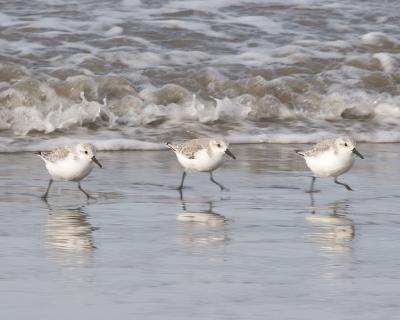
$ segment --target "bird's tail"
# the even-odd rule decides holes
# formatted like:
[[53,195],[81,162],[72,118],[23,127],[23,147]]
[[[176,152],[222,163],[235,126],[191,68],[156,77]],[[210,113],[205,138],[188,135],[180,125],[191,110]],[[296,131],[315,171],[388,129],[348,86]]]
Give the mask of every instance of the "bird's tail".
[[295,150],[296,153],[304,157],[305,155],[303,151],[301,150]]
[[168,143],[167,141],[166,146],[175,152],[176,150],[176,149],[173,144],[172,145],[169,141]]
[[36,155],[41,156],[42,152],[40,151],[38,151],[33,153]]

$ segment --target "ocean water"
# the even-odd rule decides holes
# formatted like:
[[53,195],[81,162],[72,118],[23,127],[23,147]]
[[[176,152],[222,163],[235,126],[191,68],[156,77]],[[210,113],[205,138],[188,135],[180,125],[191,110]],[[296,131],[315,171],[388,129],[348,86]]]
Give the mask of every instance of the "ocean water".
[[399,88],[400,76],[398,70],[400,46],[398,23],[400,16],[397,1],[334,1],[294,0],[286,1],[228,0],[210,1],[184,0],[142,1],[136,0],[94,1],[23,0],[0,2],[0,151],[9,152],[45,149],[79,140],[93,141],[100,150],[160,149],[163,142],[210,135],[224,136],[232,142],[307,143],[338,133],[349,133],[364,142],[399,142],[400,102]]
[[312,197],[303,191],[309,187],[310,177],[302,159],[292,151],[300,145],[282,144],[262,145],[232,145],[237,161],[229,160],[214,175],[215,179],[229,188],[230,192],[220,192],[218,187],[209,182],[207,174],[188,174],[182,200],[175,187],[179,184],[181,169],[172,153],[161,151],[127,152],[100,152],[97,157],[105,167],[97,169],[81,184],[95,198],[88,202],[74,183],[55,183],[46,204],[39,197],[46,189],[48,176],[40,159],[30,153],[3,154],[0,160],[1,168],[8,167],[7,173],[1,173],[0,252],[0,302],[2,318],[7,319],[130,319],[321,319],[397,319],[400,309],[399,272],[400,180],[398,168],[399,148],[398,144],[362,144],[357,147],[366,157],[356,162],[352,171],[340,178],[356,191],[351,192],[327,179],[318,179],[315,187],[321,191]]

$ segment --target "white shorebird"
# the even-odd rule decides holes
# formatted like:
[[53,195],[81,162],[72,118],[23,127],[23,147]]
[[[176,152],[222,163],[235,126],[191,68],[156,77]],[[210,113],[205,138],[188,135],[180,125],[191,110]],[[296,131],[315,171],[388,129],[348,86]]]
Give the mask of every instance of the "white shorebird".
[[312,180],[309,192],[314,192],[314,184],[317,177],[334,177],[334,183],[342,185],[348,190],[352,191],[350,186],[337,180],[337,177],[347,172],[352,166],[354,162],[354,155],[358,155],[361,159],[365,159],[357,150],[355,147],[355,142],[351,137],[345,136],[335,138],[323,140],[315,145],[310,149],[306,151],[296,150],[297,153],[304,157],[308,167],[313,173]]
[[89,200],[90,196],[81,186],[80,181],[88,175],[92,171],[94,162],[102,169],[102,166],[95,156],[96,151],[93,145],[86,143],[83,144],[79,144],[58,148],[52,151],[44,152],[37,152],[36,154],[40,156],[44,160],[47,169],[52,178],[50,180],[46,191],[42,196],[43,200],[47,198],[49,191],[54,179],[58,180],[73,181],[78,182],[78,187],[86,196]]
[[166,143],[167,146],[174,151],[180,164],[183,166],[184,170],[182,177],[180,187],[179,185],[178,190],[182,190],[185,177],[187,171],[209,172],[211,181],[220,187],[221,191],[227,188],[213,179],[213,171],[215,170],[223,163],[225,154],[229,155],[231,158],[236,159],[235,157],[228,148],[228,143],[221,139],[216,139],[202,138],[200,139],[194,139],[181,144],[176,144]]

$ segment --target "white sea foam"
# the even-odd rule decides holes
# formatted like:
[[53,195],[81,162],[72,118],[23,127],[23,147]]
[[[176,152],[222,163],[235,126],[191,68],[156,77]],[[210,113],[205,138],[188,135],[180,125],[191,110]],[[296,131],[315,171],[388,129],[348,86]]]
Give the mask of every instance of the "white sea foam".
[[[56,138],[48,140],[32,139],[21,139],[17,142],[11,138],[0,138],[0,153],[27,152],[50,150],[58,147],[83,142],[93,143],[98,151],[149,151],[166,150],[164,140],[157,143],[127,138],[109,138],[99,139],[95,137],[87,138],[72,136],[67,138]],[[296,144],[315,143],[323,139],[330,138],[338,134],[334,133],[323,132],[306,134],[300,133],[280,132],[282,133],[258,134],[226,134],[222,133],[214,136],[220,136],[226,139],[232,144],[263,144],[267,143],[280,144]],[[376,132],[358,133],[354,135],[358,142],[379,143],[396,143],[400,142],[400,133],[391,131],[374,131]],[[183,139],[175,139],[179,142]]]
[[397,64],[395,60],[390,54],[384,53],[377,53],[372,56],[376,59],[378,59],[382,67],[385,72],[389,72],[393,71]]
[[108,29],[105,33],[106,36],[111,37],[122,34],[123,32],[123,28],[119,26],[113,26],[115,27],[111,27],[109,30]]
[[11,143],[12,139],[6,138],[0,138],[0,152],[4,153],[21,152],[48,151],[60,147],[80,143],[92,143],[98,151],[122,151],[126,150],[137,151],[146,151],[163,150],[165,149],[165,145],[161,143],[155,143],[131,139],[108,139],[100,140],[95,138],[91,139],[88,139],[76,137],[62,137],[48,140],[41,140],[20,141],[16,144]]
[[393,37],[382,32],[371,32],[361,36],[362,42],[368,45],[378,46],[397,45],[399,44],[399,41]]
[[[353,121],[350,127],[357,128],[357,123],[350,119],[370,119],[371,125],[375,123],[377,131],[389,130],[384,126],[394,124],[400,124],[400,98],[384,94],[368,94],[362,90],[353,90],[346,93],[341,86],[322,96],[312,94],[308,97],[304,95],[305,101],[299,101],[299,105],[289,108],[273,96],[266,95],[258,99],[252,95],[246,94],[232,98],[215,98],[211,100],[201,98],[178,86],[171,85],[159,89],[150,87],[143,90],[136,96],[127,96],[119,103],[110,107],[105,100],[101,103],[87,100],[82,91],[80,95],[81,101],[70,104],[56,95],[53,89],[42,87],[43,94],[48,104],[39,107],[34,100],[28,105],[0,109],[1,116],[0,129],[11,131],[16,135],[27,136],[32,132],[41,132],[45,134],[60,131],[73,131],[79,128],[94,125],[106,133],[111,129],[122,129],[130,127],[141,127],[150,134],[157,131],[157,127],[163,124],[163,128],[173,127],[182,123],[191,123],[195,126],[205,124],[210,125],[217,122],[235,125],[239,131],[248,131],[259,132],[266,129],[257,129],[257,125],[251,129],[253,125],[265,119],[296,120],[298,125],[303,126],[307,137],[307,119],[314,119],[315,125],[324,129],[323,133],[329,133],[331,129],[326,121]],[[4,98],[8,97],[17,91],[13,88],[3,92],[0,96]],[[296,142],[297,132],[285,132],[285,139],[293,136],[292,142]],[[24,96],[14,95],[14,99],[26,103]],[[97,96],[97,90],[95,86],[91,95]],[[278,124],[273,124],[272,128],[280,131]],[[274,82],[264,82],[267,88]],[[81,76],[76,80],[84,80]],[[149,125],[153,126],[146,129]],[[275,140],[280,142],[284,140]]]

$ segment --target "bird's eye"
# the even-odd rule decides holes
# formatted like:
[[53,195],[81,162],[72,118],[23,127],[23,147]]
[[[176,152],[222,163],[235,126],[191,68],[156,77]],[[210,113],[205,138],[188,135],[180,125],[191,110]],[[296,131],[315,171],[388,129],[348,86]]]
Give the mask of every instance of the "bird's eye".
[[346,147],[349,145],[346,143],[343,145]]
[[88,154],[88,151],[85,151],[85,154]]
[[222,144],[217,144],[217,148],[218,146],[220,149],[221,145]]

